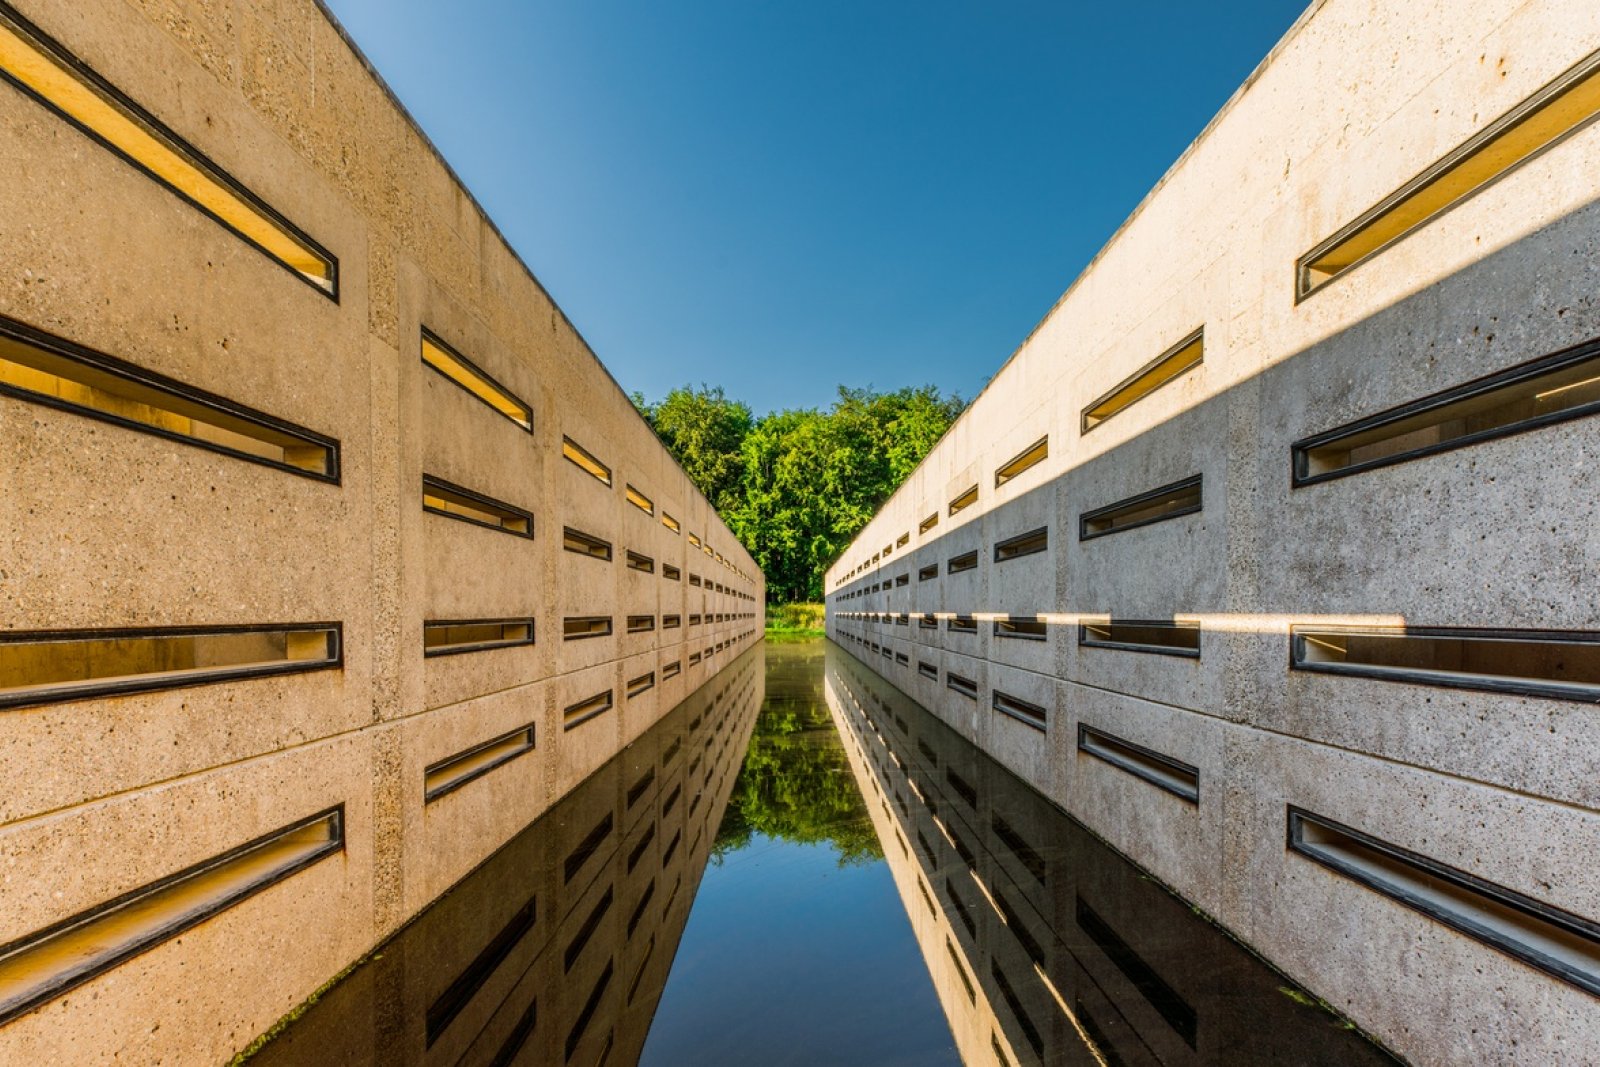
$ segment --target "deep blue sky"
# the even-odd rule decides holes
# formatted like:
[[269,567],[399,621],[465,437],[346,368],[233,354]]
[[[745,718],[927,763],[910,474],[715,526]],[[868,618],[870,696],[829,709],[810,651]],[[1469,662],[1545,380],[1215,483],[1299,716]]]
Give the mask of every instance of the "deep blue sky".
[[329,0],[332,9],[625,389],[657,398],[675,384],[718,383],[756,410],[829,403],[837,383],[886,389],[929,382],[971,398],[1305,7],[1301,0],[1098,2],[903,0],[630,0]]

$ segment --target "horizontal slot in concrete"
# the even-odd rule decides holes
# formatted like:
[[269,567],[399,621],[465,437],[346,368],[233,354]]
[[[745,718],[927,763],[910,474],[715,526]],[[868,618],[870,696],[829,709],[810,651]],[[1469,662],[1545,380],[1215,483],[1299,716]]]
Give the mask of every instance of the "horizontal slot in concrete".
[[1298,670],[1354,675],[1385,680],[1600,703],[1600,632],[1408,627],[1322,627],[1297,625],[1291,628],[1292,666]]
[[563,457],[608,487],[612,486],[612,474],[610,468],[603,463],[569,437],[563,436]]
[[952,941],[946,936],[945,945],[949,958],[964,989],[971,1004],[976,1005],[976,992],[966,970],[961,957]]
[[682,667],[681,661],[675,660],[668,662],[662,666],[661,673],[663,680],[674,677],[681,673]]
[[1081,541],[1141,527],[1200,512],[1203,505],[1203,482],[1201,474],[1081,514],[1079,526]]
[[1296,266],[1296,299],[1303,299],[1466,200],[1517,167],[1600,118],[1600,55],[1599,51],[1587,57],[1492,122],[1405,185],[1302,256]]
[[626,796],[626,805],[631,810],[645,794],[654,782],[656,777],[655,768],[649,768],[644,773],[628,790]]
[[1048,713],[1044,707],[1008,694],[995,690],[992,696],[992,709],[1042,732],[1047,729]]
[[[596,1013],[614,972],[614,961],[608,961],[569,1032],[565,1045],[565,1059],[570,1062]],[[597,1062],[604,1060],[603,1055]]]
[[1010,982],[996,960],[991,959],[991,975],[1002,998],[1006,1003],[1035,1056],[1040,1058],[1044,1056],[1045,1047],[1042,1035],[1026,1011]]
[[1021,863],[1024,868],[1041,886],[1046,884],[1047,869],[1044,859],[1032,845],[1000,815],[996,814],[991,816],[991,827],[997,840]]
[[610,542],[570,527],[563,527],[563,550],[603,561],[610,561],[613,557],[613,548]]
[[655,562],[653,558],[631,550],[626,550],[626,565],[628,569],[652,575],[655,571]]
[[1152,967],[1080,896],[1076,898],[1075,919],[1078,926],[1191,1049],[1198,1049],[1198,1016],[1195,1008],[1183,997]]
[[563,619],[563,639],[568,641],[610,636],[613,631],[613,621],[611,616],[586,616],[584,617],[567,617]]
[[425,328],[421,332],[421,359],[424,364],[474,397],[525,430],[531,432],[533,426],[531,408],[489,374]]
[[939,520],[939,516],[938,512],[934,512],[919,523],[918,530],[919,534],[924,534],[937,526]]
[[1079,431],[1086,434],[1106,421],[1203,362],[1204,350],[1203,327],[1195,331],[1083,409]]
[[1293,443],[1291,448],[1294,486],[1306,486],[1600,413],[1600,341],[1590,341],[1379,413]]
[[1161,620],[1111,620],[1080,623],[1079,642],[1080,646],[1198,658],[1200,654],[1200,625],[1196,622],[1180,622]]
[[614,692],[610,688],[602,692],[566,707],[563,712],[563,731],[571,730],[611,710],[614,706]]
[[651,615],[629,615],[626,620],[626,631],[631,634],[646,633],[654,631],[656,627],[656,618]]
[[662,616],[662,629],[674,629],[681,628],[682,622],[682,616],[677,614],[671,614]]
[[14,319],[0,316],[0,394],[9,396],[292,473],[337,484],[340,480],[339,444],[336,440],[115,358],[43,332]]
[[228,229],[323,295],[338,301],[338,264],[331,254],[147,111],[59,44],[6,5],[0,4],[0,75],[18,87],[176,195]]
[[632,699],[655,687],[656,681],[656,673],[652,671],[629,680],[626,686],[626,694],[628,699]]
[[274,626],[241,626],[39,631],[0,631],[0,709],[209,684],[249,678],[343,667],[340,623],[309,623]]
[[662,566],[662,576],[664,580],[680,581],[682,573],[678,567],[673,565],[664,563]]
[[[950,503],[948,507],[948,514],[953,516],[968,507],[976,503],[979,497],[979,487],[975,484],[968,489],[957,495]],[[873,562],[878,562],[875,555]]]
[[994,561],[1003,562],[1034,554],[1043,553],[1048,549],[1048,527],[1041,527],[994,544]]
[[918,572],[918,578],[919,582],[938,578],[938,565],[935,563],[921,567]]
[[956,616],[946,619],[946,628],[947,632],[973,634],[977,633],[977,622],[972,616]]
[[654,895],[656,888],[656,878],[652,877],[641,893],[639,899],[626,924],[626,936],[631,938],[641,922]]
[[1010,618],[993,620],[993,634],[999,638],[1044,641],[1048,635],[1048,625],[1041,619]]
[[933,630],[937,628],[937,617],[931,613],[924,613],[918,616],[918,623],[919,629]]
[[424,803],[430,803],[454,791],[497,768],[535,749],[536,730],[534,724],[529,724],[427,766],[424,773]]
[[425,511],[472,524],[530,539],[534,537],[534,520],[530,512],[505,502],[429,475],[424,475],[422,481],[422,502]]
[[570,884],[586,865],[589,859],[595,855],[614,830],[614,815],[609,812],[602,816],[585,837],[563,860],[563,884]]
[[655,507],[652,500],[633,485],[625,485],[625,496],[628,503],[647,515],[655,515]]
[[342,805],[298,821],[223,854],[142,887],[0,948],[0,1023],[8,1022],[63,994],[333,854],[344,851],[343,809]]
[[937,680],[938,676],[938,669],[934,664],[919,660],[918,665],[918,670],[919,674],[930,679]]
[[1077,743],[1078,750],[1146,781],[1193,804],[1199,803],[1199,772],[1197,768],[1080,722]]
[[608,886],[603,895],[567,944],[563,954],[563,973],[570,973],[573,968],[614,903],[614,889]]
[[681,524],[671,515],[664,512],[661,515],[662,525],[675,534],[681,533]]
[[1287,809],[1287,842],[1289,849],[1544,972],[1600,997],[1600,924],[1290,805]]
[[997,469],[995,475],[995,484],[997,488],[1004,485],[1034,466],[1048,458],[1048,436],[1044,436]]
[[423,627],[425,657],[435,657],[535,644],[535,625],[533,617],[483,620],[441,620],[425,621]]

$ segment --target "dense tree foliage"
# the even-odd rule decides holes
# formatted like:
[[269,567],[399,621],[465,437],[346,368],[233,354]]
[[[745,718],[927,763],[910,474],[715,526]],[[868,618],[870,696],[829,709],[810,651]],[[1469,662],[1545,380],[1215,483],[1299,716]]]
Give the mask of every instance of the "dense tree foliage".
[[676,388],[655,405],[636,394],[633,400],[669,449],[721,513],[767,575],[770,601],[820,600],[823,572],[892,492],[906,478],[964,407],[959,397],[942,395],[936,387],[907,388],[888,393],[842,387],[830,410],[802,409],[778,411],[753,420],[748,406],[727,398],[721,388]]
[[748,846],[756,835],[804,845],[829,845],[836,851],[841,868],[883,859],[883,853],[839,737],[821,693],[820,672],[806,689],[793,689],[794,664],[804,663],[804,655],[774,654],[768,665],[774,674],[790,678],[790,686],[769,687],[767,702],[755,724],[751,741],[712,849],[716,859]]

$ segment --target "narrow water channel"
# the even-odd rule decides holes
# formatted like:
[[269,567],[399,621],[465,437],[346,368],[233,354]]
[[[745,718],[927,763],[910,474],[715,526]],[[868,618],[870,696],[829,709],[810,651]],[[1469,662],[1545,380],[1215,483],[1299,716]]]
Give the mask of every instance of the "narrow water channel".
[[255,1053],[250,1065],[714,1065],[1357,1064],[1389,1062],[1388,1057],[837,646],[813,643],[760,645],[734,662],[342,979]]

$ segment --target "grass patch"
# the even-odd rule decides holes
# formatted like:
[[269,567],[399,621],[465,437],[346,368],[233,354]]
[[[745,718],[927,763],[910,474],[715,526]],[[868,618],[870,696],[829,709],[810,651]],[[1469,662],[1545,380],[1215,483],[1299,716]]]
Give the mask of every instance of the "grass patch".
[[818,603],[797,602],[786,604],[769,604],[766,609],[766,637],[770,640],[794,640],[811,639],[824,636],[825,607]]

